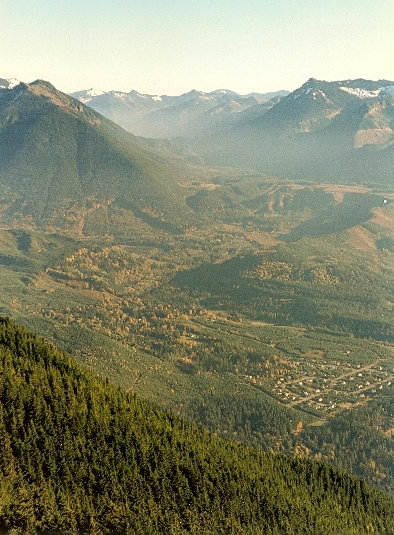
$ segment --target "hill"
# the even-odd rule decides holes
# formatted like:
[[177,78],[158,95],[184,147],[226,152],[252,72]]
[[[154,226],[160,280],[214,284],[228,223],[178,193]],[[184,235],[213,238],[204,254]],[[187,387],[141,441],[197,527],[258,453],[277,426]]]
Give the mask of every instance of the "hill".
[[320,463],[264,454],[239,444],[227,443],[199,428],[194,427],[92,377],[53,346],[6,319],[0,318],[0,430],[2,445],[0,456],[0,527],[7,533],[158,533],[233,533],[344,534],[389,533],[392,528],[392,502],[387,496],[352,477]]
[[158,226],[163,225],[176,230],[186,224],[190,211],[184,202],[184,191],[177,183],[193,175],[193,170],[175,158],[165,156],[77,101],[57,90],[49,82],[37,81],[28,85],[20,84],[11,89],[0,89],[0,184],[3,194],[4,218],[11,221],[16,213],[37,221],[46,222],[55,212],[59,214],[74,210],[88,210],[97,203],[104,210],[126,210],[135,216],[149,218]]

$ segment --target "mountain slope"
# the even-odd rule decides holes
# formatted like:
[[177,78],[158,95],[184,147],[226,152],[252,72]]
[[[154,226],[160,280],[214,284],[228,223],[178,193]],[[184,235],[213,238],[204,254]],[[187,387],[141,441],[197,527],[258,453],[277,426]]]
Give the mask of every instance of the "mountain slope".
[[0,457],[0,528],[7,533],[65,532],[98,534],[143,533],[208,533],[337,534],[389,533],[392,528],[392,502],[389,497],[354,478],[321,464],[264,454],[241,445],[226,443],[202,430],[191,426],[90,376],[54,347],[5,319],[0,319],[0,434],[2,442]]
[[139,213],[147,211],[152,220],[175,227],[184,223],[190,213],[185,203],[183,190],[177,183],[193,172],[175,159],[164,156],[74,99],[58,91],[49,82],[37,81],[29,85],[21,84],[12,89],[0,89],[0,184],[10,219],[17,212],[32,216],[36,220],[44,220],[68,202],[84,207],[88,203],[100,203],[104,205],[117,205]]

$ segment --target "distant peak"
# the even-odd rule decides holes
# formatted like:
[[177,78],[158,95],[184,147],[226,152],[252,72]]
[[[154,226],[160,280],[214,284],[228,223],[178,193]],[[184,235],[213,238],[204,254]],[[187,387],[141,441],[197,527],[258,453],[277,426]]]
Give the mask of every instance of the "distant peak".
[[316,87],[316,86],[321,84],[325,82],[323,81],[313,77],[311,77],[300,87],[303,89],[310,87]]
[[18,80],[14,78],[9,78],[11,79],[0,79],[0,89],[13,89],[22,83]]
[[211,94],[228,94],[232,95],[233,94],[238,94],[233,91],[228,89],[217,89],[213,91],[212,90]]
[[21,83],[20,81],[14,78],[11,78],[7,80],[9,89],[12,89],[17,86]]
[[39,79],[36,80],[29,84],[28,85],[35,87],[37,86],[42,87],[44,87],[51,90],[56,91],[56,88],[49,82],[45,80]]
[[202,95],[205,94],[201,91],[195,90],[197,89],[192,89],[191,91],[184,93],[180,96],[193,96]]
[[102,90],[98,89],[91,88],[86,91],[86,94],[92,97],[99,96],[105,94],[106,92]]

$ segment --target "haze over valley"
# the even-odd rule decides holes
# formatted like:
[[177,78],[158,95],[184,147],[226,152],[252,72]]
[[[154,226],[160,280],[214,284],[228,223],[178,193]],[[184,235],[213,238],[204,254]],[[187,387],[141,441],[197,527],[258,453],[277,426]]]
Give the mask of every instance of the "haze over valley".
[[0,461],[0,529],[5,533],[135,533],[340,534],[392,533],[394,329],[392,305],[393,259],[394,81],[351,79],[331,82],[310,78],[294,91],[240,94],[232,90],[192,91],[174,97],[117,91],[81,90],[68,95],[48,81],[21,82],[0,77],[0,365],[0,431],[4,446]]

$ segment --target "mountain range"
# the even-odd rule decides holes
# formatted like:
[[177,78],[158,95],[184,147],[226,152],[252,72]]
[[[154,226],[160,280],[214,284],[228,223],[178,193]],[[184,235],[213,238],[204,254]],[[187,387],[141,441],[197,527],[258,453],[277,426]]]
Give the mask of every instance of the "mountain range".
[[336,82],[327,82],[311,79],[302,86],[285,97],[259,117],[248,122],[222,131],[220,137],[215,134],[183,141],[184,145],[204,156],[207,163],[216,165],[224,162],[228,165],[245,166],[271,174],[328,181],[379,184],[391,183],[394,163],[394,140],[393,129],[394,107],[394,82],[386,80],[375,81],[359,80],[348,80]]
[[230,165],[249,168],[270,174],[322,180],[389,184],[394,163],[393,134],[393,122],[394,82],[389,80],[370,81],[362,79],[327,82],[312,78],[293,92],[281,91],[276,93],[240,95],[228,90],[219,90],[209,93],[195,91],[176,97],[141,95],[134,91],[127,93],[116,92],[102,93],[91,90],[78,92],[73,95],[135,134],[153,137],[177,138],[178,144],[197,153],[210,165]]
[[[387,80],[371,81],[362,79],[327,82],[311,78],[294,92],[280,91],[276,93],[240,95],[230,90],[218,90],[208,93],[194,90],[179,96],[160,96],[141,94],[136,91],[126,93],[118,91],[105,92],[93,90],[80,91],[72,94],[77,99],[134,134],[148,137],[177,139],[172,145],[150,142],[150,146],[165,152],[188,158],[190,162],[214,165],[242,167],[273,175],[324,181],[363,183],[368,184],[390,184],[394,163],[393,122],[394,82]],[[3,90],[16,87],[16,80],[2,80]]]
[[194,90],[178,96],[156,95],[141,94],[136,91],[125,92],[115,91],[104,92],[99,90],[90,89],[73,93],[71,95],[136,135],[148,137],[175,138],[175,137],[201,135],[208,131],[217,130],[245,122],[252,115],[259,114],[273,106],[276,101],[289,93],[285,90],[263,94],[257,93],[242,95],[230,90],[220,89],[210,92],[205,92]]

